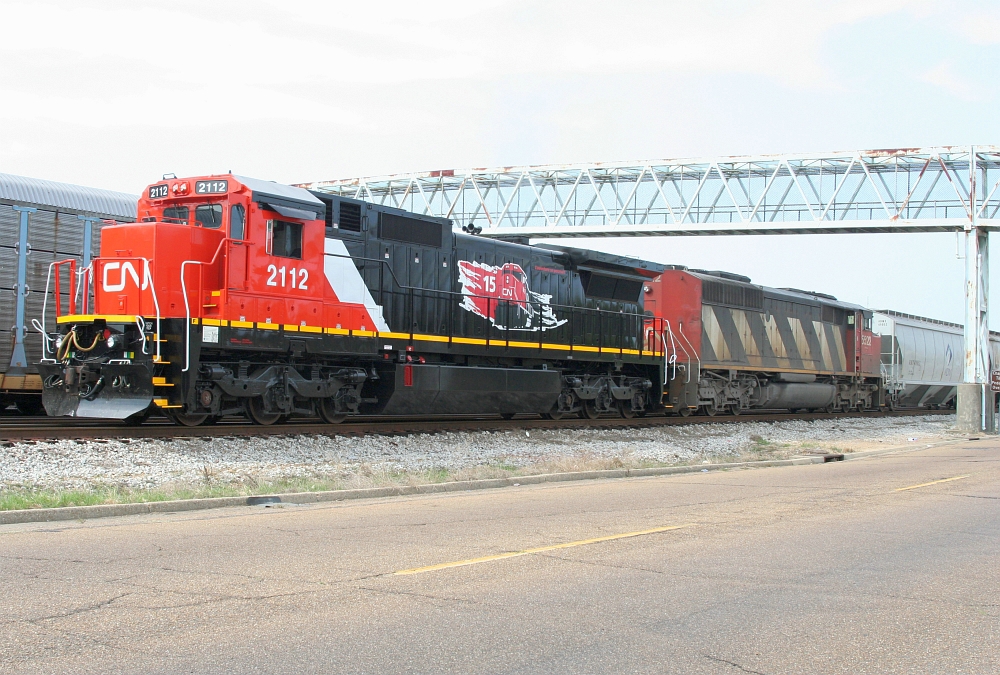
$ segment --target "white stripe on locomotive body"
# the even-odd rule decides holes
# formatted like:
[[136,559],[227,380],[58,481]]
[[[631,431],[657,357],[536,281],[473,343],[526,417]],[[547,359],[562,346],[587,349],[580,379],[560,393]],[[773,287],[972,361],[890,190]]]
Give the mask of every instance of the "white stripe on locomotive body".
[[341,303],[359,305],[364,307],[372,323],[364,328],[385,332],[391,331],[384,318],[383,307],[376,303],[342,240],[333,238],[325,238],[324,272],[327,280]]
[[813,326],[818,338],[823,361],[822,364],[822,370],[832,371],[835,369],[831,349],[824,324],[820,321],[813,320]]

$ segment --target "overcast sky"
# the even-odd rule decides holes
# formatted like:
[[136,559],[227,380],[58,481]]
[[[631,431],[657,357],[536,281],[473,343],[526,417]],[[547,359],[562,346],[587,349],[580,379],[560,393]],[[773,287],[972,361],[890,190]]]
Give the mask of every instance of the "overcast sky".
[[[173,1],[157,3],[130,1],[0,2],[0,171],[136,193],[167,171],[187,176],[229,171],[288,183],[446,168],[966,144],[999,144],[1000,3],[903,0],[574,2],[432,2]],[[957,258],[954,234],[596,240],[587,245],[667,262],[738,271],[763,284],[823,290],[850,301],[962,322],[963,262]],[[1000,274],[993,274],[993,285],[1000,294]]]

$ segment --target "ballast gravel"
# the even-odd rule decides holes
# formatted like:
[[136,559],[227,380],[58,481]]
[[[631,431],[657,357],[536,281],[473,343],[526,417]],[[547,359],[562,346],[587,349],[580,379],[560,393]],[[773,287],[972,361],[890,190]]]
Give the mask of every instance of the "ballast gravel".
[[104,486],[145,489],[192,484],[247,484],[298,478],[324,478],[347,479],[357,475],[389,477],[433,471],[459,472],[488,466],[503,471],[522,471],[540,467],[600,468],[606,466],[643,466],[806,454],[835,449],[844,452],[933,441],[954,436],[954,416],[928,416],[899,418],[847,418],[840,420],[699,424],[632,429],[545,429],[354,437],[321,435],[86,441],[16,442],[0,446],[0,489],[77,489]]
[[522,473],[538,470],[660,465],[790,456],[835,450],[848,452],[879,447],[923,443],[954,437],[954,416],[939,415],[899,418],[848,418],[837,420],[703,424],[630,429],[514,430],[495,432],[456,432],[402,436],[369,435],[362,437],[307,435],[281,437],[27,442],[9,443],[0,448],[0,489],[75,489],[105,486],[146,489],[191,484],[241,484],[299,478],[349,478],[360,475],[389,477],[433,471],[459,472],[483,468]]

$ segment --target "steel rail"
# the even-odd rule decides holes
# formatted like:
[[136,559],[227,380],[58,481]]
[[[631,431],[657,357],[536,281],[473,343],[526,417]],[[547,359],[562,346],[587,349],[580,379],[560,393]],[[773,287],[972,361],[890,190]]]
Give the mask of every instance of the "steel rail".
[[[496,432],[513,430],[650,428],[694,424],[757,422],[777,422],[791,420],[815,420],[922,416],[927,415],[953,415],[954,410],[935,410],[913,409],[909,410],[836,413],[798,413],[766,412],[754,414],[679,417],[675,416],[649,416],[630,419],[609,417],[592,420],[579,418],[556,420],[527,417],[522,419],[504,420],[492,417],[442,418],[392,418],[381,420],[366,418],[334,425],[308,420],[268,426],[255,425],[241,421],[223,421],[214,425],[191,427],[175,425],[166,420],[148,422],[142,426],[110,425],[101,420],[95,420],[93,425],[75,423],[69,426],[64,419],[42,418],[32,424],[25,417],[0,419],[0,435],[3,446],[18,441],[199,438],[299,436],[303,435],[348,436],[429,434],[463,431],[485,431]],[[42,420],[50,420],[53,424],[45,424]]]

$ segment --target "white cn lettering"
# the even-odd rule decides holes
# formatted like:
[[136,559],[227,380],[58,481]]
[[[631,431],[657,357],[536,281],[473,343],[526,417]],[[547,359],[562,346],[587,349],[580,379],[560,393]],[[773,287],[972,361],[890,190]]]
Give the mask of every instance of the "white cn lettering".
[[[105,264],[103,272],[103,290],[107,292],[118,292],[124,290],[127,282],[127,276],[131,277],[136,286],[144,290],[148,285],[147,279],[143,279],[143,283],[140,284],[139,276],[131,262],[127,261],[123,263],[115,262],[110,262]],[[122,270],[119,279],[119,283],[113,284],[109,283],[109,271],[118,269]]]

